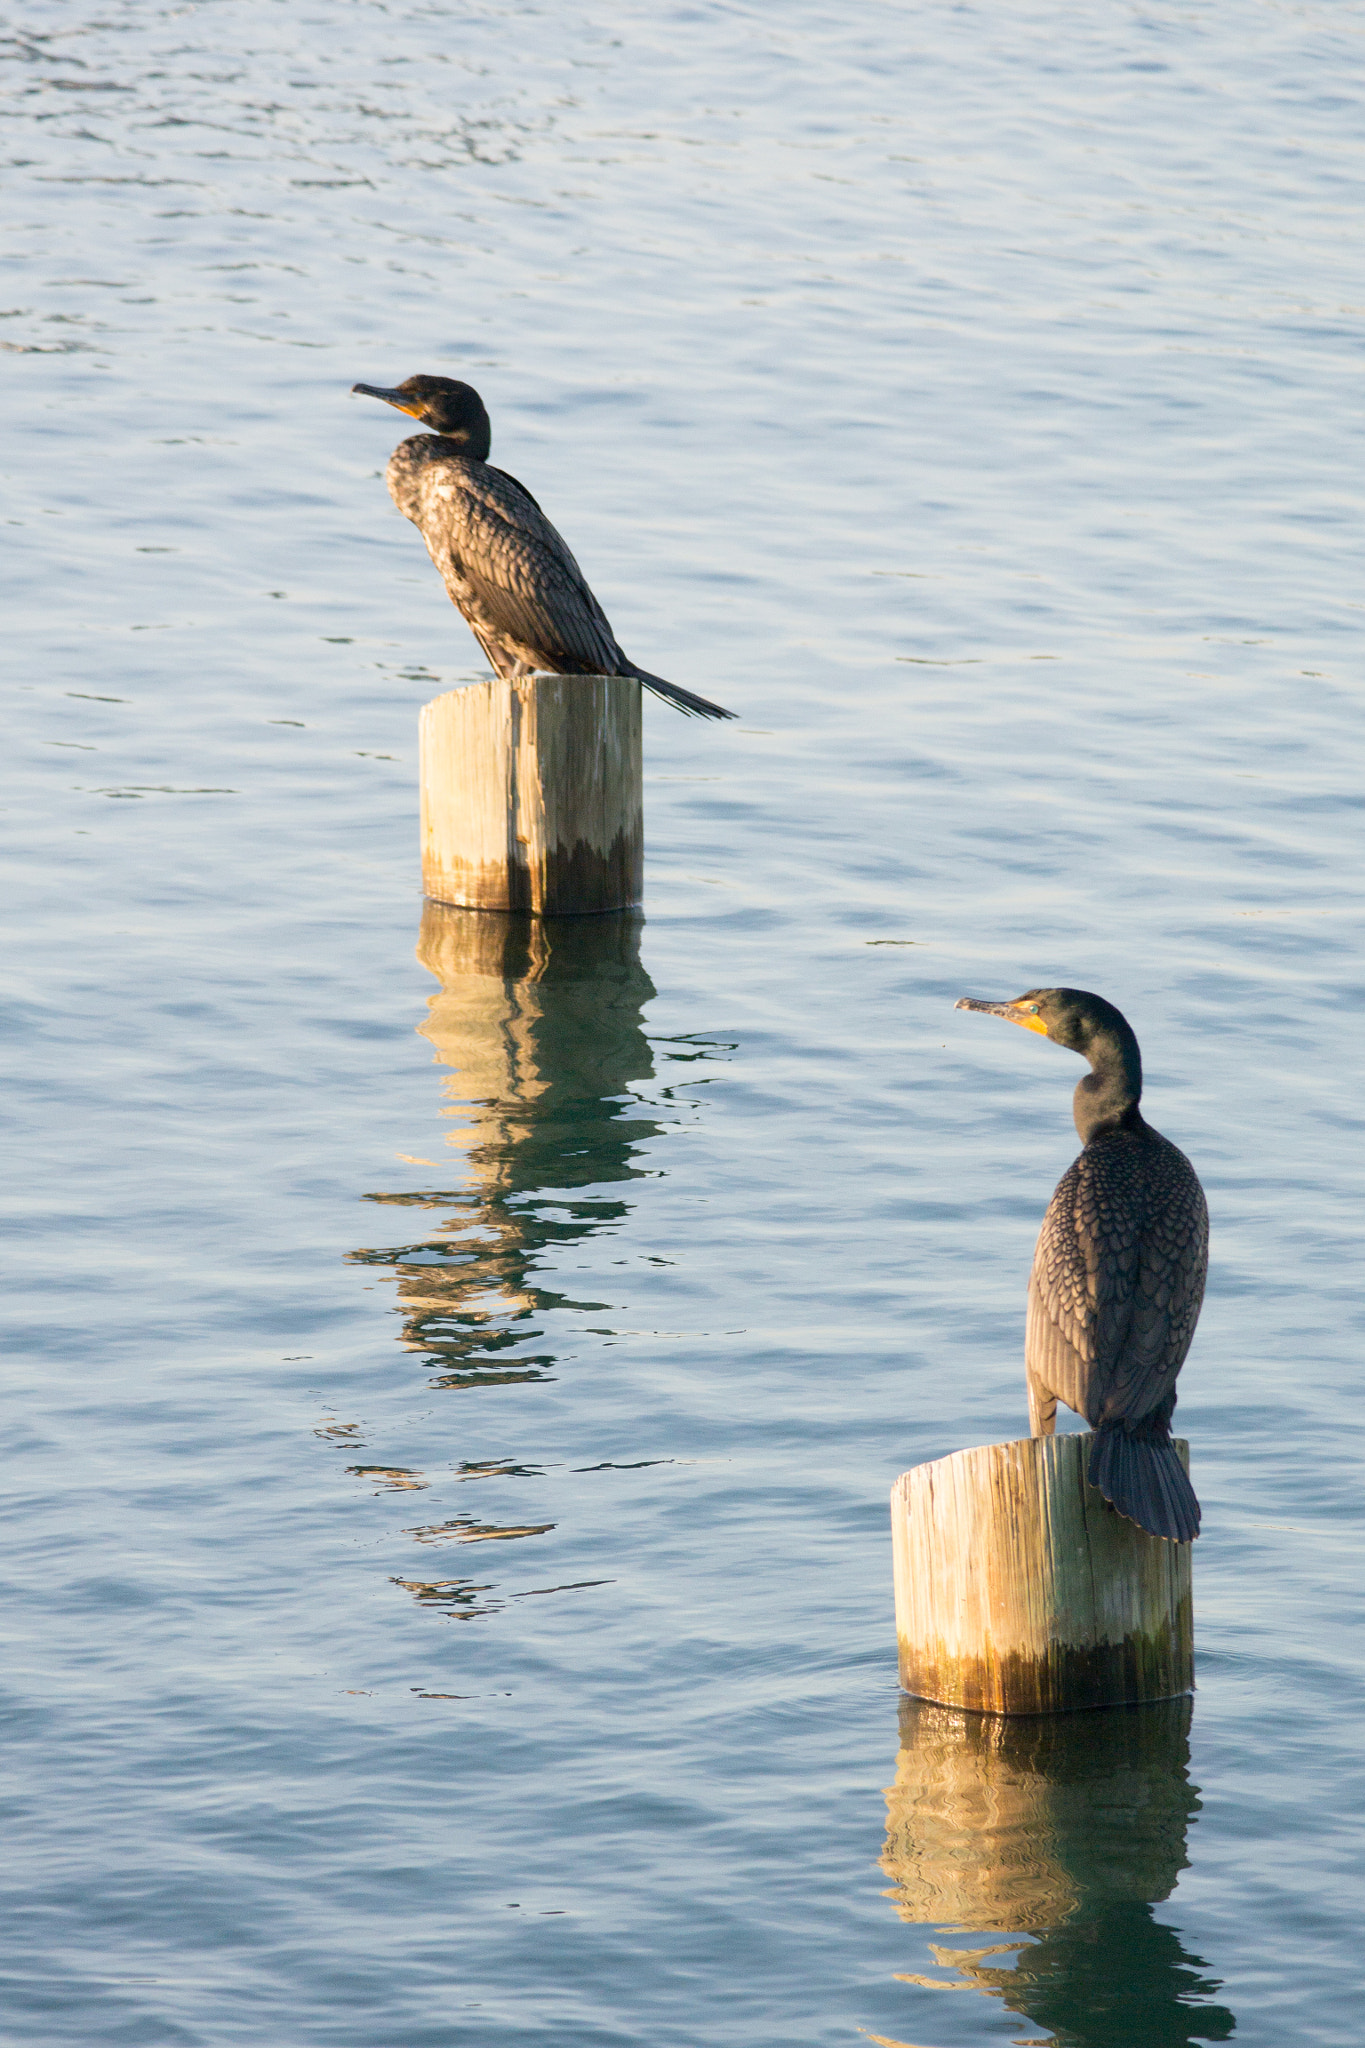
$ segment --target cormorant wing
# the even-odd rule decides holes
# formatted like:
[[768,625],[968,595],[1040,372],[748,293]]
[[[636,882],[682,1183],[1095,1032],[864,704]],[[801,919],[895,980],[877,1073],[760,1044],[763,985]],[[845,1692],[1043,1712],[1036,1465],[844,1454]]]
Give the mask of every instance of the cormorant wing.
[[1134,1417],[1149,1413],[1173,1392],[1175,1378],[1190,1349],[1203,1298],[1207,1270],[1208,1212],[1202,1189],[1190,1163],[1170,1142],[1159,1138],[1147,1154],[1146,1211],[1136,1282],[1124,1312],[1121,1341],[1115,1343],[1107,1397],[1111,1413]]
[[1042,1225],[1030,1281],[1026,1360],[1029,1371],[1091,1423],[1141,1418],[1163,1403],[1188,1352],[1202,1299],[1207,1247],[1207,1213],[1198,1181],[1182,1153],[1152,1132],[1146,1142],[1116,1132],[1087,1146],[1059,1184]]
[[1088,1393],[1095,1375],[1098,1288],[1092,1260],[1088,1256],[1083,1219],[1089,1205],[1081,1185],[1084,1154],[1071,1164],[1056,1188],[1040,1230],[1029,1280],[1025,1357],[1027,1376],[1088,1419]]
[[529,492],[516,479],[492,466],[458,460],[431,463],[423,480],[423,535],[452,595],[482,639],[487,633],[532,656],[535,666],[553,672],[616,673],[626,661],[599,606],[568,547]]

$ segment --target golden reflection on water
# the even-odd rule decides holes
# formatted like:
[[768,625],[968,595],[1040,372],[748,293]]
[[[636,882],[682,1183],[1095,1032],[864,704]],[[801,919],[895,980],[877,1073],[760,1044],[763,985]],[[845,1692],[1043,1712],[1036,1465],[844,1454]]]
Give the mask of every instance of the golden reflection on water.
[[[651,1052],[642,1027],[643,1009],[656,992],[638,957],[643,920],[636,914],[552,921],[425,904],[417,955],[440,984],[419,1027],[443,1068],[450,1170],[436,1188],[366,1196],[387,1211],[414,1212],[420,1235],[405,1244],[357,1249],[351,1261],[389,1270],[396,1279],[403,1345],[422,1354],[437,1387],[460,1389],[545,1379],[555,1357],[534,1350],[544,1312],[562,1306],[602,1311],[603,1303],[576,1301],[538,1283],[542,1266],[629,1213],[612,1184],[638,1177],[637,1149],[659,1126],[641,1113],[634,1085],[654,1077]],[[492,1581],[394,1576],[424,1611],[449,1621],[487,1618],[512,1601],[587,1590],[603,1581],[534,1585],[505,1593]],[[549,1535],[555,1523],[518,1517],[503,1522],[459,1512],[402,1531],[418,1546],[504,1545]],[[537,1478],[542,1469],[506,1457],[462,1462],[440,1484]],[[416,1492],[434,1483],[420,1470],[375,1463],[347,1467],[382,1492]],[[358,1426],[327,1418],[318,1434],[336,1443],[361,1443]],[[498,1552],[482,1551],[484,1569]]]
[[1007,1718],[963,1713],[906,1698],[900,1705],[900,1745],[895,1782],[887,1791],[887,1832],[881,1866],[892,1882],[887,1895],[902,1918],[950,1934],[1011,1936],[1008,1940],[930,1945],[931,1955],[947,1976],[902,1971],[898,1980],[926,1992],[977,1992],[1051,2032],[1026,2038],[1060,2048],[1173,2048],[1232,2036],[1233,2014],[1209,1999],[1219,1986],[1150,1908],[1169,1897],[1186,1862],[1187,1829],[1200,1803],[1188,1776],[1190,1699],[1071,1715]]
[[653,1063],[642,1025],[643,1008],[656,992],[638,957],[642,919],[632,914],[549,921],[426,903],[417,954],[441,984],[419,1028],[450,1073],[445,1083],[453,1184],[443,1189],[367,1197],[387,1207],[440,1213],[416,1244],[358,1250],[351,1258],[395,1271],[406,1342],[439,1369],[434,1384],[455,1387],[543,1379],[554,1359],[525,1352],[537,1313],[558,1305],[600,1309],[538,1286],[534,1277],[546,1249],[570,1245],[625,1217],[628,1205],[601,1190],[639,1175],[635,1149],[658,1129],[630,1099],[633,1084],[653,1077]]

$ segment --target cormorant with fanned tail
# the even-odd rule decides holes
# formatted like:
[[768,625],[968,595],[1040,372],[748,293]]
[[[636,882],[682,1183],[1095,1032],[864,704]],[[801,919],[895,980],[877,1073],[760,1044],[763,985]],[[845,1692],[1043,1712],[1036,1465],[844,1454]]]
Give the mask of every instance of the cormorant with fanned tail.
[[1142,1070],[1137,1038],[1119,1010],[1096,994],[1068,988],[1035,989],[1006,1003],[962,998],[955,1007],[1001,1016],[1084,1056],[1092,1069],[1075,1087],[1073,1113],[1084,1150],[1059,1182],[1041,1228],[1029,1282],[1025,1361],[1032,1434],[1052,1435],[1058,1398],[1082,1416],[1096,1434],[1087,1477],[1118,1511],[1155,1536],[1189,1542],[1199,1533],[1200,1507],[1170,1435],[1176,1377],[1189,1351],[1205,1290],[1209,1217],[1200,1181],[1184,1155],[1141,1116]]
[[624,653],[566,543],[523,484],[488,462],[492,432],[483,401],[469,385],[442,377],[417,375],[390,389],[357,383],[352,391],[382,399],[432,429],[402,442],[389,460],[385,479],[397,508],[418,527],[448,591],[499,677],[510,679],[541,672],[630,676],[688,715],[726,719],[736,714],[634,665]]

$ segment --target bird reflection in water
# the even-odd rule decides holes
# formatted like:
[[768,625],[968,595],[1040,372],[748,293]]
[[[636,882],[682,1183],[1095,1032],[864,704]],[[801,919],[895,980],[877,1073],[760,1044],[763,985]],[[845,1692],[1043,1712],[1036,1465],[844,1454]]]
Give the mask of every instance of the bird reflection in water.
[[1013,1718],[969,1714],[910,1699],[902,1700],[896,1783],[887,1791],[888,1820],[882,1868],[893,1883],[888,1895],[903,1920],[936,1926],[941,1934],[1007,1938],[931,1945],[932,1956],[952,1977],[897,1973],[901,1981],[930,1991],[975,1990],[1050,2033],[1026,2038],[1044,2048],[1175,2048],[1232,2036],[1234,2016],[1211,1998],[1220,1987],[1151,1908],[1169,1896],[1187,1863],[1185,1835],[1200,1802],[1188,1776],[1191,1700],[1185,1698],[1135,1707],[1069,1715]]
[[642,1175],[637,1149],[659,1130],[630,1092],[655,1071],[641,1013],[656,992],[638,957],[642,920],[632,913],[548,921],[426,903],[417,955],[442,984],[420,1029],[450,1074],[447,1142],[461,1157],[460,1186],[415,1193],[375,1193],[366,1199],[389,1208],[424,1212],[415,1242],[354,1252],[351,1259],[395,1271],[406,1342],[437,1369],[436,1386],[463,1387],[544,1379],[552,1371],[554,1356],[526,1349],[540,1334],[535,1319],[556,1307],[601,1310],[603,1303],[575,1301],[535,1282],[544,1258],[625,1219],[630,1205],[605,1190]]

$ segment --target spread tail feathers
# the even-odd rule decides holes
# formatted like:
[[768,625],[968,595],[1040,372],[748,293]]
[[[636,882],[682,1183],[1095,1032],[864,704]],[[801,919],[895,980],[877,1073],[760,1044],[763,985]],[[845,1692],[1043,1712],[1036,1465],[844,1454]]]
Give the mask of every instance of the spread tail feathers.
[[1200,1508],[1188,1476],[1168,1432],[1147,1431],[1130,1434],[1121,1423],[1097,1431],[1089,1460],[1088,1479],[1118,1511],[1153,1536],[1179,1542],[1192,1541],[1200,1531]]
[[686,715],[715,719],[735,718],[736,714],[677,685],[644,671],[632,668],[631,673],[647,688],[662,699],[672,704]]

